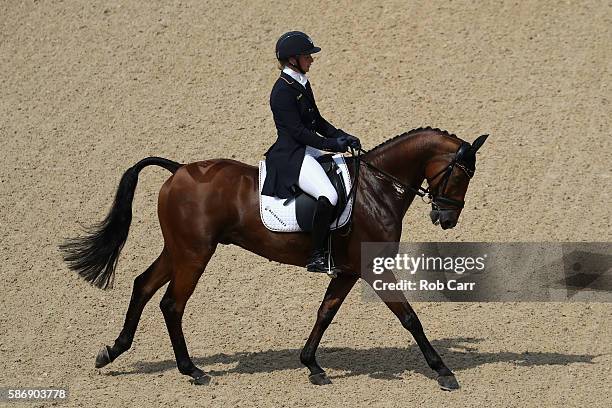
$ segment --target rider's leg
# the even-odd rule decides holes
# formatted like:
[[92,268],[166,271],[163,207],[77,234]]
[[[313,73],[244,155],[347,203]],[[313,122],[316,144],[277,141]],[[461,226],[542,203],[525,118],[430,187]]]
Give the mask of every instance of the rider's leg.
[[307,270],[314,272],[327,272],[327,261],[325,255],[325,247],[330,225],[333,220],[334,207],[337,203],[338,197],[335,190],[321,166],[313,156],[305,155],[300,172],[298,184],[301,190],[314,197],[317,198],[317,205],[313,219],[312,242],[312,251],[307,264]]

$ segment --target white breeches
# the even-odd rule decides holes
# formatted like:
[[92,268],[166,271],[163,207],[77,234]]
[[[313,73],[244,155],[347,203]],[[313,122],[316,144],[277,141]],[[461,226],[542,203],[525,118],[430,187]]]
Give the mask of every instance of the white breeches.
[[298,184],[299,188],[303,191],[317,199],[321,196],[325,196],[334,207],[338,201],[338,197],[337,193],[323,169],[317,161],[315,157],[321,154],[319,150],[313,149],[312,150],[307,148],[302,165],[300,170]]

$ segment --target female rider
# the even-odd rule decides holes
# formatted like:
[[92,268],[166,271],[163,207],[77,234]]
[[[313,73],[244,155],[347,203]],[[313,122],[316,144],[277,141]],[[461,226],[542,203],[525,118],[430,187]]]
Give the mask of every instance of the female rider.
[[325,245],[335,206],[338,200],[337,193],[320,165],[307,147],[334,152],[346,152],[348,146],[360,147],[359,139],[333,126],[320,115],[310,84],[306,75],[313,61],[311,54],[321,51],[304,32],[292,31],[282,35],[276,43],[276,57],[282,71],[271,92],[270,104],[277,131],[277,141],[265,152],[267,172],[261,194],[283,198],[295,196],[296,187],[318,200],[313,220],[312,241],[312,251],[306,266],[307,270],[313,272],[327,272]]

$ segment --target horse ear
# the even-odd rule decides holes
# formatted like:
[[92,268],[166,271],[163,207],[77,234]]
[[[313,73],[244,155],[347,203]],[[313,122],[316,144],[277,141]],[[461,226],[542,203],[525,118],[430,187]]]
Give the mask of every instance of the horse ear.
[[472,144],[471,149],[471,153],[475,154],[484,143],[488,137],[489,135],[487,134],[486,134],[479,136]]

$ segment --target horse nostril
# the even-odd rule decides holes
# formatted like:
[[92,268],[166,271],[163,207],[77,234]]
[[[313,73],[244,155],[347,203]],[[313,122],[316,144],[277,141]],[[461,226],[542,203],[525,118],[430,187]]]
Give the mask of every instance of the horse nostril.
[[438,225],[440,220],[439,217],[439,212],[435,210],[432,210],[430,213],[430,218],[432,222],[434,225]]

